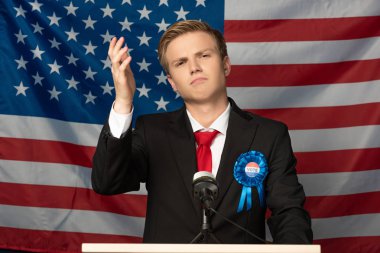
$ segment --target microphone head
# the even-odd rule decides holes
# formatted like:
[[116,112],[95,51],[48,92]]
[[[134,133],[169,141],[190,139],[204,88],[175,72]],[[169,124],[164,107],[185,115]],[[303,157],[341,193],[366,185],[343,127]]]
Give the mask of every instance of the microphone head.
[[212,202],[218,197],[218,186],[215,178],[212,173],[204,171],[202,171],[194,174],[193,181],[193,197],[200,200],[203,207],[203,208],[207,209],[211,207]]

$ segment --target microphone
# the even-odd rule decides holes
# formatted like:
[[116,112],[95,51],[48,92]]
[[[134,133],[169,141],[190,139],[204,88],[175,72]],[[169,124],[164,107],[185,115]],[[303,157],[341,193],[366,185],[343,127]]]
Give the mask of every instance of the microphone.
[[209,172],[205,171],[201,171],[194,174],[193,181],[192,186],[193,184],[193,194],[194,198],[199,199],[201,203],[203,209],[207,210],[210,209],[213,202],[218,196],[218,186],[215,178],[213,174]]

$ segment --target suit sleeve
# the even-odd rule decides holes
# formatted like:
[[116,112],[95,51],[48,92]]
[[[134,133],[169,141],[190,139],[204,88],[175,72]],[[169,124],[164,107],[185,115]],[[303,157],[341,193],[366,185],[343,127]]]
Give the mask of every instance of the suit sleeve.
[[269,160],[269,172],[266,185],[267,199],[267,206],[272,212],[271,216],[268,220],[268,225],[275,243],[288,244],[301,244],[312,243],[313,237],[311,226],[311,220],[309,214],[303,207],[305,199],[305,194],[302,186],[298,181],[296,173],[296,160],[292,150],[290,138],[286,125],[282,125],[281,129],[274,143],[272,151]]
[[136,128],[133,132],[131,128],[129,128],[126,133],[122,135],[120,139],[112,136],[108,123],[105,124],[100,134],[95,153],[93,157],[93,167],[91,177],[93,190],[100,194],[109,195],[123,193],[125,192],[139,190],[140,186],[140,182],[145,182],[147,175],[148,161],[144,143],[144,129],[143,120],[138,120],[136,124]]

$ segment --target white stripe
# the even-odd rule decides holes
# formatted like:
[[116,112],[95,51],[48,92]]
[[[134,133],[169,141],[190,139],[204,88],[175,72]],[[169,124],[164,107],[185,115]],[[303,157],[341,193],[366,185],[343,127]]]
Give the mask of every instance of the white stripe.
[[380,12],[380,5],[378,4],[378,0],[322,0],[225,0],[225,20],[261,20],[284,19],[320,18],[350,17],[361,16],[377,16]]
[[0,219],[0,226],[24,229],[26,229],[72,232],[93,233],[117,235],[122,235],[142,237],[144,228],[145,218],[141,218],[103,212],[89,211],[66,209],[43,208],[35,207],[28,207],[5,205],[0,205],[0,217],[7,217]]
[[[6,160],[0,160],[0,177],[2,182],[37,185],[60,186],[92,189],[91,182],[91,171],[89,168],[73,165],[69,165],[50,163],[29,162]],[[146,195],[147,193],[145,188],[145,184],[141,183],[139,191],[128,192],[131,194],[137,194]]]
[[329,218],[316,219],[312,219],[312,227],[314,235],[315,240],[321,239],[338,238],[348,237],[367,236],[380,236],[380,214],[375,214],[353,215],[348,216]]
[[285,108],[325,107],[330,106],[354,105],[359,104],[380,102],[380,80],[376,80],[374,81],[351,83],[344,83],[332,85],[330,84],[304,86],[282,87],[227,87],[228,95],[233,98],[242,109],[262,109]]
[[353,194],[372,192],[380,191],[380,169],[378,170],[351,172],[330,173],[312,174],[298,174],[299,181],[301,182],[304,187],[305,192],[306,196],[331,196]]
[[95,124],[90,124],[67,122],[59,120],[39,117],[20,116],[10,115],[0,115],[1,128],[0,129],[0,137],[8,137],[32,139],[47,140],[54,140],[68,142],[70,143],[88,146],[96,146],[97,142],[102,126]]
[[313,41],[279,42],[255,42],[239,43],[233,42],[227,43],[228,51],[232,65],[261,65],[284,64],[300,64],[323,63],[330,63],[355,60],[376,59],[380,58],[380,37],[373,37],[371,38],[349,40],[329,41]]
[[304,152],[338,150],[372,148],[376,148],[380,147],[380,125],[370,125],[368,126],[362,126],[330,129],[308,130],[293,130],[289,131],[293,145],[293,150],[296,152]]

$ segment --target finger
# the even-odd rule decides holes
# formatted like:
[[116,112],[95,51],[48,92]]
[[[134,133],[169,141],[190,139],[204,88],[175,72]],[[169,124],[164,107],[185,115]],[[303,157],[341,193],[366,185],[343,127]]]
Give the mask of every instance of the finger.
[[124,43],[124,39],[123,37],[119,37],[121,38],[117,41],[112,53],[114,56],[119,52],[122,47]]
[[111,59],[112,64],[116,65],[118,67],[123,60],[123,57],[125,60],[128,48],[125,47],[123,48],[119,51],[118,52],[116,55],[114,55],[113,59]]
[[112,53],[116,43],[117,39],[116,37],[113,37],[110,43],[108,51],[108,55],[111,59],[111,53]]
[[119,70],[124,72],[127,68],[130,69],[130,66],[129,65],[132,59],[131,55],[130,57],[129,55],[122,63],[119,67]]

